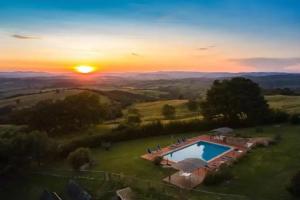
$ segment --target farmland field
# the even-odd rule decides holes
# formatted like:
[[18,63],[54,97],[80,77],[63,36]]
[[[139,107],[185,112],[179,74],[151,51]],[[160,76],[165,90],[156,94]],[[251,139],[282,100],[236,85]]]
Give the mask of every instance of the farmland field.
[[[188,100],[162,100],[160,101],[149,102],[143,103],[137,103],[131,106],[130,108],[134,108],[138,109],[143,121],[148,121],[159,120],[164,119],[164,117],[161,113],[163,106],[167,104],[175,107],[176,109],[176,114],[175,119],[180,119],[197,117],[200,113],[189,111],[186,105],[187,101]],[[124,113],[128,112],[127,111],[126,109]]]
[[266,96],[266,98],[268,102],[272,108],[280,109],[289,113],[300,113],[300,96],[288,96],[278,95],[274,95],[272,96]]

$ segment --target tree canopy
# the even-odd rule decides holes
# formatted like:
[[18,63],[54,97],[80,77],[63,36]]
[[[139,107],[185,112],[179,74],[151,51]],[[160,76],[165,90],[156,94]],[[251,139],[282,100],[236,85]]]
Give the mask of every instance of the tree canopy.
[[174,118],[176,113],[176,111],[175,107],[167,104],[165,105],[164,105],[162,109],[162,113],[165,117],[166,118],[171,119],[169,118]]
[[83,165],[91,162],[91,153],[89,149],[90,148],[79,148],[74,151],[70,153],[67,159],[68,159],[68,161],[72,167],[73,169],[77,170]]
[[190,99],[186,104],[188,109],[191,111],[197,111],[199,107],[199,103],[195,100]]
[[51,134],[58,132],[76,131],[94,124],[98,123],[105,118],[106,114],[106,110],[103,105],[99,104],[99,96],[95,94],[85,92],[76,95],[72,95],[67,97],[63,100],[59,100],[55,101],[50,100],[42,101],[30,108],[20,111],[16,113],[15,119],[18,123],[27,124],[32,129],[45,131]]
[[201,107],[202,113],[205,119],[212,120],[222,120],[226,122],[235,122],[243,120],[253,123],[257,123],[263,120],[264,116],[268,115],[269,111],[269,107],[267,103],[262,94],[260,87],[255,83],[249,79],[236,77],[229,80],[225,80],[221,81],[217,80],[213,83],[212,87],[208,90],[206,96],[206,100],[201,103]]
[[0,133],[0,176],[10,174],[24,170],[28,168],[33,162],[39,164],[46,159],[49,158],[56,153],[56,143],[51,139],[45,133],[37,131],[29,132],[28,133],[21,131],[8,130],[8,131]]

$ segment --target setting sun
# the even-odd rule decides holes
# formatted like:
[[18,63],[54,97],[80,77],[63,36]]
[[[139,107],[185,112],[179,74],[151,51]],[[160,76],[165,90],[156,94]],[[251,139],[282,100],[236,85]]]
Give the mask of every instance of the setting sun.
[[91,73],[95,71],[95,67],[91,66],[83,65],[79,65],[81,66],[77,66],[76,65],[75,70],[80,73],[85,74]]

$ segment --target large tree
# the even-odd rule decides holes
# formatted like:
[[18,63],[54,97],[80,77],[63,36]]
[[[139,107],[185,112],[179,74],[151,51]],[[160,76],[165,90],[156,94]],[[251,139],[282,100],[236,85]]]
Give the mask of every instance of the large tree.
[[229,80],[225,80],[221,81],[217,80],[213,83],[212,87],[207,91],[206,100],[201,103],[201,107],[202,113],[205,118],[209,120],[214,120],[218,119],[227,122],[235,122],[244,120],[253,123],[257,123],[263,120],[264,116],[268,115],[269,108],[259,86],[255,83],[249,79],[237,77]]

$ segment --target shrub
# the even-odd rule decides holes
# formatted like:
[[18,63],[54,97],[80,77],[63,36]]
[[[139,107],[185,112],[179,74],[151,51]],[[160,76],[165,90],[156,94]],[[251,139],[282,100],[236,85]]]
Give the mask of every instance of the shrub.
[[154,158],[153,163],[156,165],[160,165],[163,159],[161,156],[158,156]]
[[162,114],[166,117],[164,118],[170,119],[175,117],[176,111],[175,107],[167,104],[165,105],[164,105],[162,109]]
[[296,124],[300,124],[300,114],[295,114],[291,115],[289,120],[291,124],[298,125]]
[[292,178],[290,184],[287,188],[287,189],[292,195],[296,197],[300,197],[300,171],[298,171]]
[[197,111],[199,107],[199,105],[197,101],[193,100],[190,99],[186,104],[187,108],[191,111]]
[[275,145],[273,144],[278,144],[282,139],[282,135],[278,133],[278,134],[275,135],[270,143],[270,144]]
[[109,142],[102,142],[101,145],[106,151],[110,150],[111,146],[111,143]]
[[141,120],[139,115],[129,115],[127,118],[127,123],[131,125],[137,125],[141,123]]
[[273,110],[275,109],[271,110],[270,111],[266,116],[266,121],[264,122],[269,123],[282,123],[287,122],[289,118],[289,114],[283,111],[277,109]]
[[69,154],[68,158],[68,162],[69,162],[73,169],[77,170],[83,165],[91,162],[90,150],[87,148],[79,148]]
[[225,166],[227,167],[221,167],[220,171],[208,173],[204,180],[204,184],[208,186],[214,185],[218,185],[233,178],[233,175],[229,168],[229,167]]

